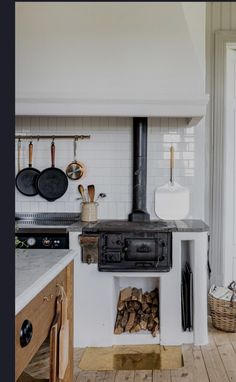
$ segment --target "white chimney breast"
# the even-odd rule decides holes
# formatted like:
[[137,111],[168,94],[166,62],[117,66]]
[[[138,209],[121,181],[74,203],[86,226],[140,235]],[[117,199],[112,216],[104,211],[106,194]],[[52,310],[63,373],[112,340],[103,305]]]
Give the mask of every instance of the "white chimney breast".
[[[16,114],[77,115],[121,115],[128,116],[137,115],[138,111],[146,116],[168,116],[168,108],[172,116],[183,116],[194,117],[204,114],[207,101],[205,91],[205,3],[191,3],[192,9],[181,2],[100,3],[39,3],[16,3]],[[185,101],[192,105],[183,115]]]

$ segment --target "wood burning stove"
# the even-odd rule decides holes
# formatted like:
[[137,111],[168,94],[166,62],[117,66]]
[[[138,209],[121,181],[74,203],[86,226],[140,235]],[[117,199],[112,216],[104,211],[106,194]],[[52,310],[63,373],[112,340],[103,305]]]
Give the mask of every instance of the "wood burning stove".
[[99,246],[98,267],[99,271],[128,272],[168,272],[170,269],[172,260],[171,255],[172,237],[171,233],[147,232],[122,232],[112,233],[104,232],[100,234],[99,241]]

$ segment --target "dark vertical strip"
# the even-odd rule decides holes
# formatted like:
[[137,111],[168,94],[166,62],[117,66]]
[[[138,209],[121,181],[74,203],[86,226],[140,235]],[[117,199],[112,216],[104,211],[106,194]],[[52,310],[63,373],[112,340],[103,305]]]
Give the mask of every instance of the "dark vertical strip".
[[15,381],[14,368],[15,359],[14,344],[14,339],[15,327],[14,323],[15,317],[15,280],[14,271],[15,259],[14,236],[14,183],[15,171],[14,166],[15,162],[14,157],[14,111],[15,102],[14,97],[15,86],[14,82],[15,78],[14,61],[15,61],[14,48],[15,21],[14,16],[14,2],[10,1],[0,1],[0,35],[1,57],[0,84],[1,125],[1,148],[0,152],[1,160],[1,188],[0,186],[1,216],[0,234],[1,240],[1,274],[0,279],[1,301],[0,326],[0,352],[1,356],[0,363],[0,380],[6,382],[11,382]]
[[149,221],[150,217],[146,209],[146,195],[147,173],[147,118],[142,117],[134,117],[133,120],[133,208],[131,213],[129,216],[129,221]]

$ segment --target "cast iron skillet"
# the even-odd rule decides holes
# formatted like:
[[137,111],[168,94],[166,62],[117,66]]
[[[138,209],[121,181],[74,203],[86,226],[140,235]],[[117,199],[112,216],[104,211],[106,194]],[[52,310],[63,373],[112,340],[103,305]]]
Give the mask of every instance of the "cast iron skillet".
[[40,174],[37,180],[37,185],[38,193],[44,198],[49,201],[53,201],[63,196],[66,191],[68,187],[68,181],[67,177],[64,172],[60,169],[55,167],[55,145],[53,141],[51,144],[51,167],[43,170]]
[[15,183],[18,190],[20,192],[24,195],[29,196],[34,196],[38,194],[37,185],[36,183],[40,174],[39,170],[32,167],[33,146],[32,142],[30,142],[29,145],[29,167],[21,170],[22,171],[19,171],[16,177]]

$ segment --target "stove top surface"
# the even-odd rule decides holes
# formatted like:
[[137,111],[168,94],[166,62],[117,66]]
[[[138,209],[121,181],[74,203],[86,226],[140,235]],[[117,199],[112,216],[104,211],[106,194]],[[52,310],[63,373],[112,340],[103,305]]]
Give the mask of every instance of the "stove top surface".
[[115,232],[119,231],[124,232],[150,232],[155,231],[164,232],[173,231],[177,229],[175,221],[168,221],[160,220],[145,222],[132,222],[125,220],[102,220],[98,223],[88,224],[85,228],[84,226],[83,232],[99,232],[103,231],[110,232]]
[[70,225],[75,223],[75,221],[73,220],[58,221],[48,220],[42,221],[24,220],[19,220],[17,221],[16,222],[18,227],[46,227],[44,226],[51,227],[67,227]]
[[20,232],[36,231],[38,232],[43,231],[41,232],[55,231],[66,232],[68,227],[76,222],[80,221],[80,214],[74,213],[24,213],[20,214],[16,214],[15,218],[16,228]]

